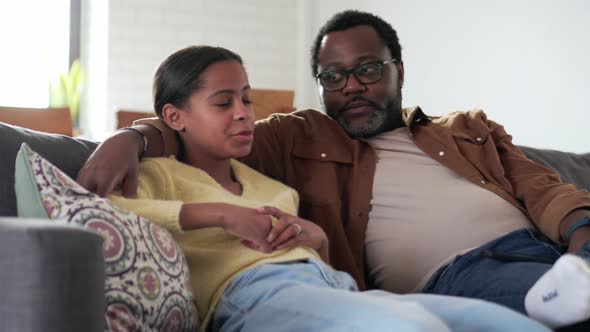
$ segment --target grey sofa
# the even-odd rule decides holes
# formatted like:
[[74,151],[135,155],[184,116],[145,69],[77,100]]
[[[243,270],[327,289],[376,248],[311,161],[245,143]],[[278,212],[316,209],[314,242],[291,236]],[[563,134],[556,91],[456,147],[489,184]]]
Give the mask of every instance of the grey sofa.
[[27,142],[34,149],[42,152],[44,156],[71,176],[75,176],[78,170],[96,146],[95,143],[82,140],[75,140],[65,136],[45,134],[0,123],[0,176],[0,297],[0,331],[6,332],[37,331],[104,331],[104,261],[102,251],[102,239],[95,233],[82,228],[59,224],[51,221],[22,219],[16,218],[16,202],[14,186],[14,167],[16,154],[22,142]]
[[[17,151],[23,141],[73,178],[95,147],[96,143],[73,138],[36,132],[0,123],[0,155],[3,159],[0,165],[0,268],[0,293],[3,299],[0,303],[0,331],[99,331],[103,329],[103,299],[104,272],[100,238],[95,234],[80,228],[60,226],[47,221],[5,218],[17,216],[14,188],[14,163]],[[532,159],[554,169],[560,173],[564,181],[571,183],[582,189],[590,190],[590,154],[575,154],[558,151],[544,150],[522,147],[524,152]]]

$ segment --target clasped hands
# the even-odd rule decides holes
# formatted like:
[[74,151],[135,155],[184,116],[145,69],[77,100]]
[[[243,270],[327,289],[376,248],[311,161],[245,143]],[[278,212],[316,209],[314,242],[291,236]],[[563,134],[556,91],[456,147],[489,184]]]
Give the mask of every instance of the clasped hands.
[[[279,209],[267,206],[254,209],[230,205],[224,211],[224,218],[223,227],[226,233],[233,235],[241,239],[242,244],[252,249],[267,253],[277,250],[281,250],[291,248],[297,246],[305,246],[316,250],[324,260],[327,260],[327,246],[328,242],[327,237],[323,230],[317,225],[309,221],[290,214],[286,213]],[[277,219],[273,226],[271,216]]]

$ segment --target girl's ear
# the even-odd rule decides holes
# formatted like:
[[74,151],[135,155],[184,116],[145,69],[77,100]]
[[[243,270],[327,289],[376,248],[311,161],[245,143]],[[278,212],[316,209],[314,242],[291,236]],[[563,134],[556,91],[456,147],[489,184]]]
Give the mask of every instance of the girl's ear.
[[176,131],[184,131],[185,127],[182,114],[183,111],[177,108],[171,104],[165,104],[162,109],[162,117],[166,124],[172,129]]

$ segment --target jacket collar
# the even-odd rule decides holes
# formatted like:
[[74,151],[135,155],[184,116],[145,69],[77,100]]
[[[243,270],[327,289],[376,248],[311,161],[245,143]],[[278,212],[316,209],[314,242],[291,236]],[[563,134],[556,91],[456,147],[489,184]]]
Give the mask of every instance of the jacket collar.
[[408,128],[410,128],[416,124],[428,121],[430,117],[426,116],[419,106],[414,107],[402,109],[402,118]]

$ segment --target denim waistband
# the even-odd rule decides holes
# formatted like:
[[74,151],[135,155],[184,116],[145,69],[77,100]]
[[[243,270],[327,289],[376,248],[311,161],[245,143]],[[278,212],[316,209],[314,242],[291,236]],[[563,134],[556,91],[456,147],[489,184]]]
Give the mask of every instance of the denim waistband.
[[297,273],[307,273],[316,274],[322,278],[326,285],[332,288],[354,290],[358,290],[358,286],[352,277],[344,272],[334,270],[323,262],[315,259],[308,259],[306,260],[301,260],[285,262],[264,264],[256,266],[240,273],[230,282],[224,293],[228,295],[235,291],[247,286],[251,283],[258,281],[259,278],[264,278],[270,276],[276,276],[280,278],[298,280]]

